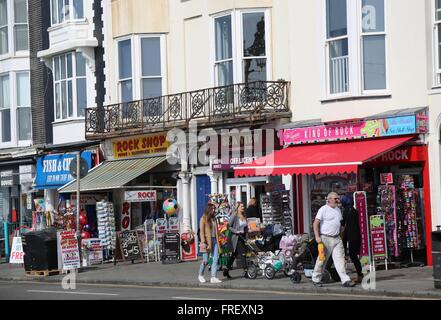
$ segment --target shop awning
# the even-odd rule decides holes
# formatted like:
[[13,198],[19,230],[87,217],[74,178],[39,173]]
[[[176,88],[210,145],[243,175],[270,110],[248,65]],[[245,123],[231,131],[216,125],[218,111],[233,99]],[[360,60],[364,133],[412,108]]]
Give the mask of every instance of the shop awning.
[[[95,191],[121,188],[129,182],[158,165],[165,161],[165,156],[157,157],[124,160],[106,161],[91,170],[88,175],[80,180],[80,191]],[[69,193],[76,192],[76,179],[58,190],[61,193]]]
[[402,137],[352,141],[302,145],[290,147],[276,151],[264,157],[257,159],[251,163],[234,168],[236,177],[245,176],[260,176],[283,175],[306,174],[335,174],[342,173],[357,172],[358,166],[372,159],[397,147],[414,138],[413,136]]

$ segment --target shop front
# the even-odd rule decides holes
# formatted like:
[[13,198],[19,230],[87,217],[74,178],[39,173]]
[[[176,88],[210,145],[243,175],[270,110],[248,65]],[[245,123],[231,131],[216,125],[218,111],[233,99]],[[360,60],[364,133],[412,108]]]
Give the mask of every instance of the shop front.
[[16,161],[16,165],[8,165],[0,163],[0,220],[16,225],[28,225],[31,223],[32,215],[32,202],[34,194],[32,188],[33,179],[35,174],[35,161],[28,159],[29,160]]
[[[261,195],[265,194],[268,190],[268,185],[282,185],[282,180],[278,177],[234,177],[234,169],[242,165],[251,163],[261,156],[265,155],[278,149],[279,145],[277,139],[274,128],[269,129],[262,129],[246,130],[242,132],[232,133],[220,136],[220,148],[219,153],[221,157],[212,161],[211,166],[212,172],[222,177],[222,189],[228,196],[229,201],[233,208],[238,201],[242,202],[246,206],[251,198],[255,198],[259,200]],[[261,216],[261,210],[259,207],[259,216]]]
[[[105,160],[101,164],[89,171],[87,175],[80,180],[81,201],[85,198],[91,200],[91,211],[87,210],[86,221],[96,221],[97,233],[92,235],[100,239],[111,254],[117,249],[116,236],[119,231],[143,230],[147,221],[155,221],[166,218],[163,208],[163,203],[169,198],[177,199],[177,169],[167,163],[165,154],[168,144],[165,134],[147,135],[121,138],[104,142],[103,146]],[[58,189],[59,193],[75,199],[77,190],[76,179]],[[97,198],[97,194],[102,196]]]
[[353,196],[356,207],[360,212],[360,225],[362,229],[362,249],[361,256],[368,255],[372,247],[372,237],[369,222],[372,217],[384,219],[385,247],[386,262],[402,265],[426,264],[431,265],[431,227],[430,188],[428,169],[427,146],[421,138],[427,131],[427,118],[424,114],[419,113],[412,115],[343,122],[336,124],[324,124],[319,126],[298,128],[287,128],[280,131],[281,143],[285,148],[251,163],[235,169],[235,177],[250,176],[292,176],[293,193],[295,197],[294,216],[296,233],[312,233],[312,223],[319,208],[326,203],[326,195],[333,190],[340,195]]

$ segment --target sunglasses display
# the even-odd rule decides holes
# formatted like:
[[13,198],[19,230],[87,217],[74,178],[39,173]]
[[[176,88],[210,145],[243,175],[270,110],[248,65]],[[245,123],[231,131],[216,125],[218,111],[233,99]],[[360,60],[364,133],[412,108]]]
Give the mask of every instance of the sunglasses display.
[[268,225],[279,224],[283,226],[284,231],[292,231],[293,227],[292,216],[292,211],[290,207],[290,200],[289,191],[277,191],[260,195],[260,202],[262,214],[262,220],[263,224]]

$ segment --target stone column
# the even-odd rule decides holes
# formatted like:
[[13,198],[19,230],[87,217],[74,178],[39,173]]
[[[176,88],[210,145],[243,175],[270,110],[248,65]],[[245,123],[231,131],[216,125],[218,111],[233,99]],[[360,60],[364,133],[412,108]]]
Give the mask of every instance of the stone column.
[[190,210],[191,206],[190,201],[190,185],[189,185],[191,178],[191,173],[183,171],[179,173],[179,178],[180,178],[182,182],[183,200],[183,223],[181,227],[181,233],[189,231],[191,228],[191,219]]
[[214,172],[210,170],[210,171],[207,172],[208,177],[209,176],[211,184],[211,193],[214,194],[218,193],[218,183],[220,175],[218,172]]

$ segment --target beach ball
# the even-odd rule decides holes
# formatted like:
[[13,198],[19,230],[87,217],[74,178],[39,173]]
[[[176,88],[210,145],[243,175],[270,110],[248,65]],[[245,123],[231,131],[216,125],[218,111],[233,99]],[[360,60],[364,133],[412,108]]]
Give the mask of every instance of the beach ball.
[[178,207],[177,201],[174,199],[169,198],[165,200],[163,204],[163,209],[165,213],[169,216],[173,216],[177,211]]

